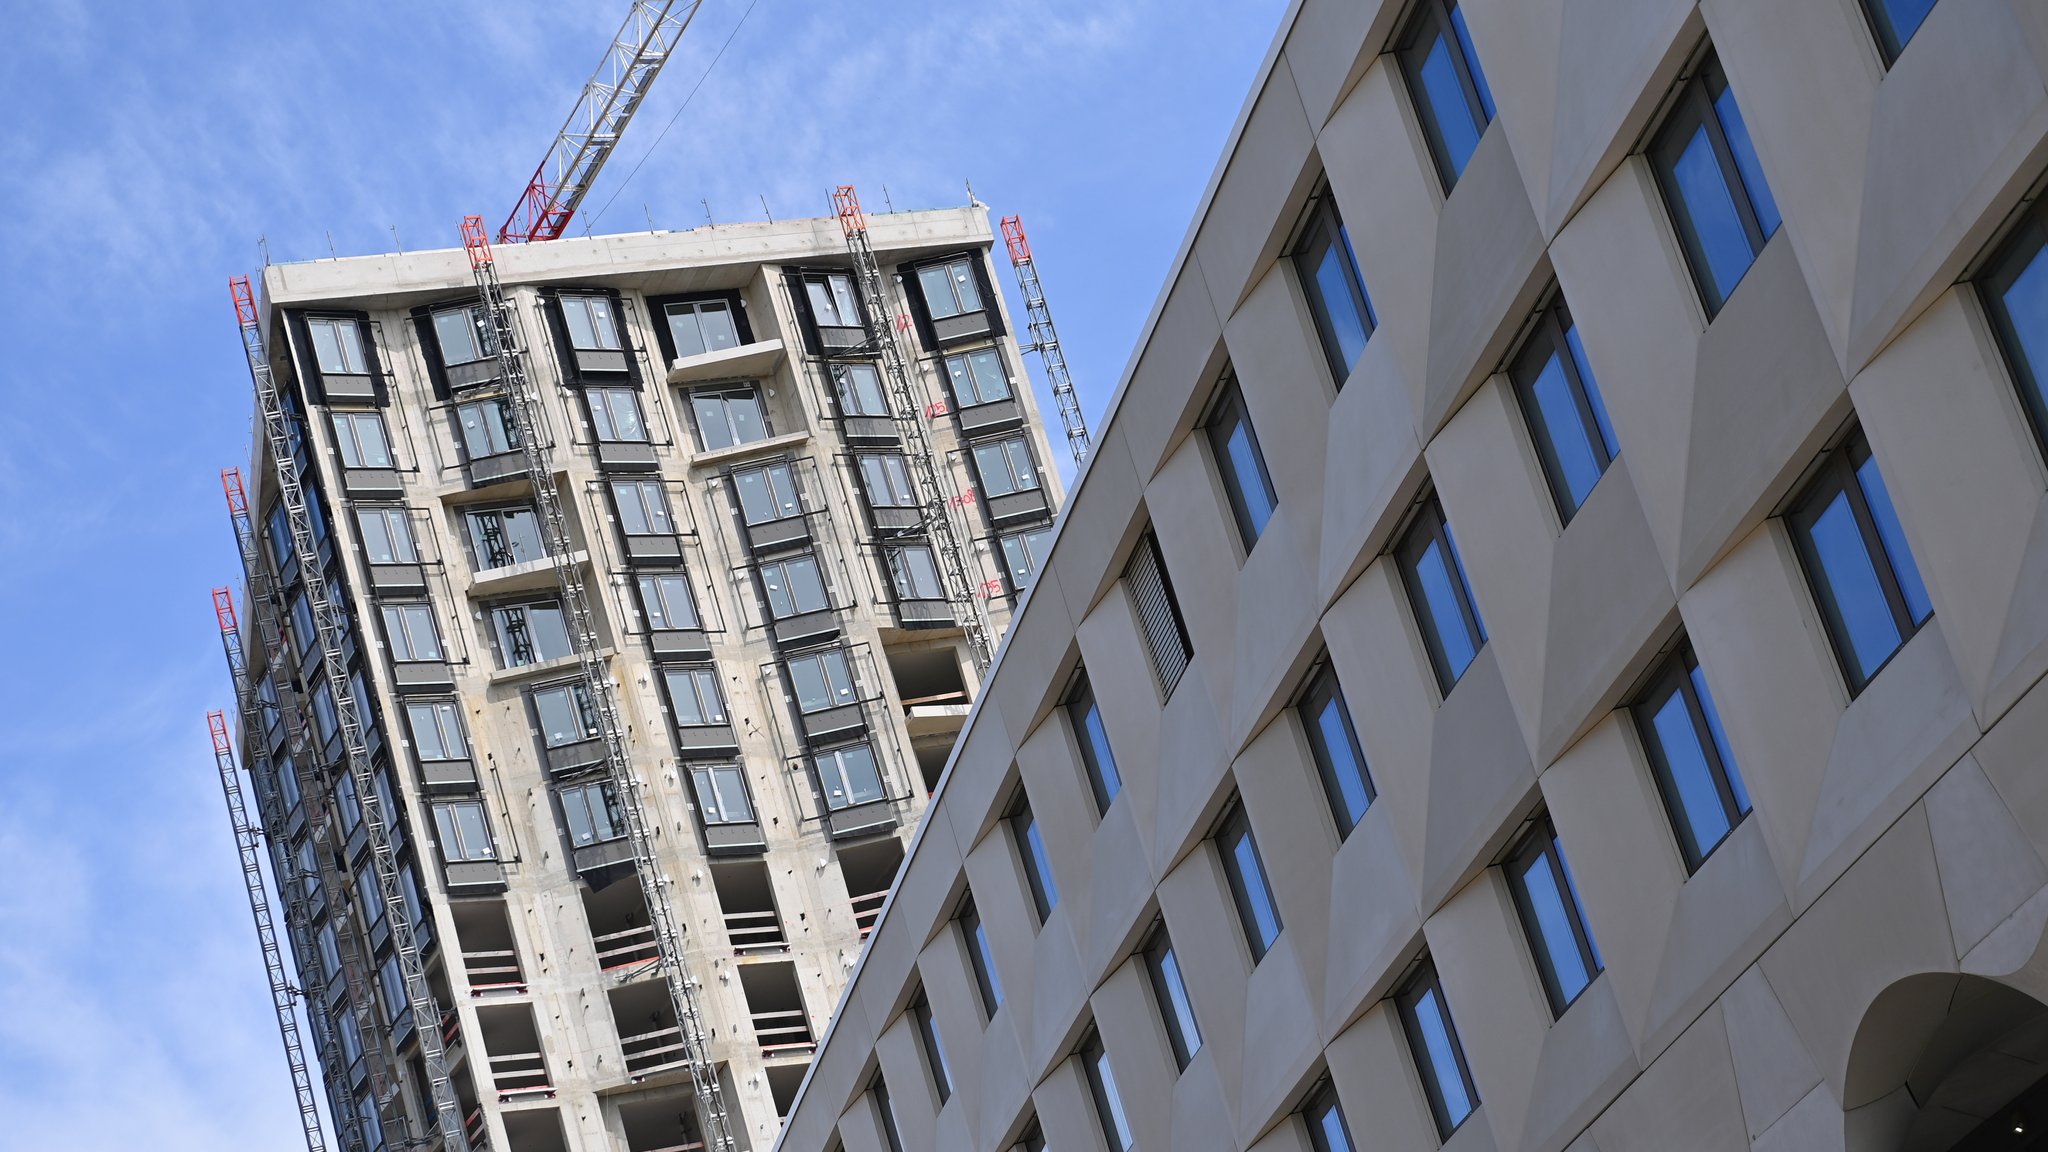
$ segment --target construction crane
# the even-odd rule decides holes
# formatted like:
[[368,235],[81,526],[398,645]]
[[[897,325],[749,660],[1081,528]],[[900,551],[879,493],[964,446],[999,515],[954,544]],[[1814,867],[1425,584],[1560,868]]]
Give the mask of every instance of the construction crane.
[[968,575],[966,555],[952,521],[954,503],[940,480],[940,463],[924,430],[925,406],[918,402],[887,299],[879,266],[854,186],[842,185],[831,197],[855,266],[868,333],[867,343],[880,358],[891,392],[891,408],[918,496],[924,532],[939,557],[941,577],[957,623],[963,630],[978,671],[985,673],[993,659],[993,629],[975,593],[978,586]]
[[495,236],[500,244],[556,239],[562,235],[683,32],[701,6],[703,0],[635,0],[626,19],[516,205]]
[[1001,219],[1001,228],[1026,306],[1031,340],[1022,350],[1039,352],[1047,379],[1055,398],[1073,457],[1077,465],[1084,461],[1091,446],[1090,439],[1024,229],[1019,216],[1012,215]]

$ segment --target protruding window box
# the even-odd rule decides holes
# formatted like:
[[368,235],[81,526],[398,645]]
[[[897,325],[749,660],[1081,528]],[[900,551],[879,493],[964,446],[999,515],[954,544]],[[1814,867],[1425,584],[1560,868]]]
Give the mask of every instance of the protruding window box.
[[627,561],[634,564],[667,567],[672,567],[680,562],[682,554],[679,538],[671,534],[633,535],[625,537]]
[[499,861],[464,861],[445,864],[444,878],[449,895],[453,897],[488,895],[503,891],[506,887],[503,866]]
[[557,773],[568,774],[605,764],[607,755],[604,741],[600,738],[593,738],[546,749],[545,754],[549,770]]
[[[379,918],[369,926],[368,934],[373,952],[381,954],[390,939],[390,918],[388,914]],[[410,1013],[400,1013],[403,1019],[409,1021]]]
[[901,442],[894,419],[886,416],[862,416],[845,416],[841,420],[842,435],[850,444],[868,446],[893,445]]
[[1043,489],[1031,489],[989,498],[986,503],[986,511],[992,523],[999,528],[1030,519],[1042,519],[1050,516],[1050,507]]
[[601,349],[571,348],[570,352],[573,357],[576,370],[580,373],[591,373],[621,375],[628,373],[629,369],[626,352],[616,349]]
[[728,724],[700,726],[680,726],[675,729],[679,756],[689,759],[700,759],[710,757],[729,757],[738,752],[738,743],[733,728]]
[[327,402],[374,402],[377,397],[374,376],[367,373],[339,373],[321,372],[320,380]]
[[1022,426],[1024,419],[1022,408],[1015,399],[1005,399],[956,409],[963,435],[970,437],[1010,430]]
[[469,487],[478,488],[501,483],[527,474],[527,460],[524,452],[514,451],[487,456],[472,458],[467,465]]
[[766,379],[772,377],[784,359],[784,344],[778,339],[770,339],[678,358],[671,362],[667,381],[672,385],[685,385],[739,379]]
[[447,663],[439,661],[406,661],[393,663],[395,686],[400,693],[419,692],[445,692],[454,686],[452,670]]
[[978,310],[932,321],[932,331],[935,342],[942,346],[991,334],[994,329],[987,310]]
[[904,628],[950,627],[957,623],[951,603],[945,600],[907,599],[898,601],[897,608],[899,621]]
[[840,633],[840,625],[834,613],[828,609],[791,616],[774,622],[772,626],[776,641],[781,645],[795,646],[827,639]]
[[650,443],[639,441],[600,441],[597,445],[597,456],[600,467],[612,471],[653,471],[659,467],[654,446]]
[[706,853],[713,855],[732,855],[757,853],[766,849],[765,839],[757,822],[750,821],[727,823],[704,823],[703,828]]
[[353,829],[349,831],[344,848],[344,858],[352,865],[361,862],[368,850],[368,836],[366,824],[359,819]]
[[922,510],[916,507],[886,506],[871,508],[874,527],[878,533],[888,535],[919,532],[923,527]]
[[285,815],[284,822],[284,837],[287,841],[294,840],[304,830],[306,822],[306,805],[295,803]]
[[805,736],[810,740],[819,741],[851,735],[865,729],[865,719],[860,703],[850,703],[805,714],[801,718]]
[[499,360],[493,355],[475,361],[453,365],[446,368],[445,373],[449,389],[454,392],[463,392],[496,382],[499,377]]
[[420,773],[424,788],[430,792],[460,792],[473,793],[480,787],[474,764],[470,759],[451,760],[421,760]]
[[630,839],[622,836],[614,839],[572,849],[572,865],[579,874],[594,872],[630,862],[633,858],[633,851]]
[[704,659],[710,656],[710,646],[707,634],[700,629],[653,630],[648,634],[652,654],[657,660],[676,659]]
[[368,498],[388,498],[403,495],[403,487],[400,474],[395,468],[343,468],[343,485],[349,495]]
[[868,345],[868,336],[865,327],[838,326],[819,324],[817,330],[820,344],[828,355],[859,350]]
[[832,811],[827,816],[827,831],[833,838],[848,838],[868,835],[894,828],[897,820],[893,805],[888,799],[884,798]]
[[392,564],[369,564],[370,584],[377,593],[424,593],[427,589],[423,565],[392,562]]
[[807,545],[812,539],[807,520],[803,515],[799,515],[746,526],[750,549],[757,554]]

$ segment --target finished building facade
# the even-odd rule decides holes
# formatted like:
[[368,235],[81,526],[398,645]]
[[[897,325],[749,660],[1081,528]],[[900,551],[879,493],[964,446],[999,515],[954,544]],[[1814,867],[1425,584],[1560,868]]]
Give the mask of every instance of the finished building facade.
[[[998,635],[1044,556],[1059,483],[991,268],[988,217],[978,207],[876,216],[865,225],[881,267],[881,310],[865,293],[838,219],[735,225],[499,248],[494,266],[530,390],[508,389],[505,344],[463,249],[269,267],[244,331],[274,385],[249,483],[230,482],[250,566],[243,742],[280,886],[338,1149],[453,1147],[442,1118],[457,1112],[467,1146],[517,1152],[664,1152],[704,1146],[696,1071],[708,1071],[736,1148],[770,1144],[982,678],[964,602]],[[950,579],[910,452],[925,445],[969,580]],[[671,996],[647,884],[667,892],[689,997]],[[609,683],[630,766],[613,773],[590,667]],[[916,410],[892,389],[879,341],[899,341]],[[657,876],[637,868],[627,778]],[[589,621],[566,602],[558,564],[577,573]]]
[[1300,0],[1289,11],[1062,519],[779,1142],[781,1152],[1364,1152],[1970,1151],[2048,1147],[2048,223],[2048,5],[2017,0]]

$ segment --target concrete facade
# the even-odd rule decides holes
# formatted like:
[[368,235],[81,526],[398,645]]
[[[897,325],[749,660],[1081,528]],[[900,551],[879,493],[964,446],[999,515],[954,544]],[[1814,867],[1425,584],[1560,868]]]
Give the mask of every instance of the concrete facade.
[[[1461,15],[1497,107],[1447,192],[1401,60],[1415,0],[1301,0],[1290,9],[1125,375],[1062,521],[777,1147],[787,1152],[1080,1151],[1125,1143],[1097,1104],[1092,1043],[1105,1050],[1132,1148],[1310,1152],[1304,1109],[1339,1102],[1355,1149],[1523,1152],[2033,1148],[2037,1125],[2009,1107],[2041,1096],[2048,1054],[2048,468],[2023,395],[2033,384],[2003,351],[1979,280],[2048,170],[2048,7],[2030,0],[1939,0],[1890,64],[1860,0],[1462,0]],[[1865,685],[1850,671],[1794,522],[1861,429],[1932,607]],[[1704,300],[1649,150],[1708,68],[1712,49],[1782,217],[1718,310]],[[1511,367],[1550,301],[1567,302],[1620,449],[1575,510],[1562,510]],[[1747,810],[1696,867],[1682,844],[1642,706],[1689,645],[1747,789]],[[1539,818],[1552,822],[1602,967],[1560,1013],[1507,864]],[[1397,553],[1432,492],[1450,526],[1486,636],[1453,688],[1443,688]],[[1290,253],[1324,182],[1343,219],[1378,323],[1348,368],[1323,355],[1312,286]],[[1340,681],[1377,796],[1348,833],[1339,828],[1296,700],[1324,659]],[[1226,365],[1240,386],[1276,500],[1255,545],[1234,530],[1229,475],[1203,426]],[[1457,1033],[1477,1108],[1452,1126],[1436,1118],[1400,999],[1429,970]],[[1156,535],[1193,651],[1187,673],[1163,690],[1124,572],[1148,529]],[[1247,816],[1279,920],[1260,957],[1215,837],[1236,806]],[[1099,812],[1066,686],[1085,667],[1122,785]],[[1201,1042],[1183,1070],[1145,948],[1160,926],[1170,935]],[[1059,895],[1041,924],[1013,806],[1027,801]],[[960,911],[970,894],[1002,997],[982,993]]]
[[[916,505],[877,499],[863,455],[902,450],[887,410],[840,398],[832,365],[861,364],[859,316],[833,326],[802,280],[852,268],[837,220],[817,219],[501,246],[496,256],[544,409],[542,423],[640,777],[738,1145],[764,1149],[772,1140],[982,678],[948,604],[915,574],[899,577],[886,550],[923,543]],[[269,267],[263,281],[272,367],[295,409],[329,577],[343,587],[344,630],[375,762],[399,810],[397,840],[472,1147],[519,1152],[644,1152],[701,1147],[696,1105],[622,822],[603,808],[603,753],[567,690],[581,674],[546,621],[557,583],[530,513],[533,492],[522,459],[472,404],[491,393],[495,356],[465,362],[462,307],[478,297],[464,252],[452,250]],[[999,635],[1026,580],[1005,568],[1002,535],[1048,529],[1061,486],[995,277],[987,212],[975,207],[869,217],[897,325],[976,590]],[[360,872],[360,840],[331,770],[340,743],[321,717],[318,647],[286,675],[315,731],[299,775],[321,803],[279,798],[265,819],[282,851],[320,853]],[[331,955],[298,956],[305,985],[341,1018],[352,995],[375,997],[374,1022],[392,1022],[390,989],[375,980],[389,944],[356,926],[380,916],[361,893],[319,892],[309,902],[310,932],[342,923],[338,954],[356,948],[372,978],[354,991]],[[399,1093],[367,1147],[440,1147],[406,1024],[363,1038],[396,1068]],[[278,483],[260,435],[249,500],[275,585],[286,660],[312,639],[293,611],[299,558],[270,531]],[[998,498],[971,461],[977,445],[1020,436],[1037,473]],[[943,357],[977,353],[1008,376],[1010,399],[961,395]],[[929,266],[966,278],[960,300],[938,310],[917,285]],[[877,780],[831,771],[837,750],[870,749]],[[695,348],[670,315],[712,332],[700,305],[738,322]],[[813,556],[826,604],[807,606],[795,566]],[[243,733],[283,757],[291,741],[274,708],[266,731]],[[358,445],[357,420],[382,425],[384,452]],[[371,1087],[351,1054],[351,1112]],[[808,659],[822,692],[809,700],[795,667]],[[666,497],[670,525],[632,503]]]

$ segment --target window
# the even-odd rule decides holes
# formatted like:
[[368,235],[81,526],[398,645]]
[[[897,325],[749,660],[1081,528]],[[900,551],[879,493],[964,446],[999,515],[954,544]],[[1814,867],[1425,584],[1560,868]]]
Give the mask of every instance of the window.
[[1241,802],[1234,802],[1218,828],[1215,839],[1234,902],[1255,964],[1265,956],[1281,931],[1280,917],[1264,872],[1247,816]]
[[1162,691],[1170,697],[1192,656],[1192,645],[1155,536],[1148,529],[1140,540],[1125,570],[1124,580],[1139,619]]
[[1913,37],[1937,0],[1865,0],[1865,6],[1887,65],[1896,62],[1906,45]]
[[865,361],[837,364],[832,367],[841,417],[863,416],[884,417],[891,415],[884,393],[879,373],[875,364]]
[[973,257],[963,256],[938,264],[924,266],[917,270],[918,281],[926,301],[930,317],[937,320],[983,310],[983,305],[975,273]]
[[2048,450],[2048,259],[2043,258],[2044,242],[2048,242],[2048,214],[2036,210],[1998,252],[1978,286],[1995,331],[2044,450]]
[[1105,813],[1121,789],[1121,780],[1098,703],[1084,668],[1078,672],[1065,704],[1099,813]]
[[1454,187],[1496,111],[1458,0],[1419,0],[1397,51],[1404,76],[1446,191]]
[[439,661],[444,658],[432,607],[428,604],[385,604],[380,608],[392,660],[400,662],[420,662]]
[[[387,958],[378,973],[386,1024],[394,1025],[411,1009],[397,955]],[[374,1116],[376,1112],[374,1096],[366,1095],[359,1106],[359,1110]]]
[[406,708],[415,753],[421,761],[455,760],[469,759],[470,752],[458,704],[453,701],[411,701]]
[[[346,1063],[352,1067],[362,1054],[362,1045],[360,1027],[356,1022],[353,1012],[345,1011],[336,1013],[340,1020],[339,1031]],[[375,1111],[374,1097],[366,1096],[363,1101],[369,1105],[369,1110],[373,1115]]]
[[629,536],[664,535],[672,534],[674,529],[662,481],[654,479],[611,480],[611,488],[622,531]]
[[301,802],[302,794],[295,766],[290,756],[286,755],[280,758],[276,771],[276,777],[280,795],[286,812],[297,809]]
[[1058,902],[1058,891],[1047,851],[1029,803],[1021,791],[1008,819],[1023,862],[1027,883],[1040,924],[1044,922]]
[[1421,968],[1396,997],[1411,1051],[1441,1137],[1447,1140],[1476,1108],[1477,1100],[1458,1037],[1447,1009],[1434,965],[1425,958]]
[[309,317],[308,326],[319,371],[323,374],[365,374],[369,372],[358,322],[353,318]]
[[662,673],[671,701],[675,722],[680,727],[714,726],[727,723],[716,669],[710,665],[662,668]]
[[619,350],[621,344],[610,298],[604,295],[564,293],[559,298],[572,347],[579,350]]
[[1428,496],[1397,547],[1396,554],[1408,595],[1443,694],[1448,695],[1486,641],[1486,632],[1475,605],[1447,523],[1434,492]]
[[393,466],[381,416],[375,412],[343,412],[332,413],[332,421],[338,447],[346,468],[389,468]]
[[1313,672],[1297,706],[1341,839],[1348,836],[1377,796],[1341,687],[1326,657]]
[[352,836],[361,823],[362,811],[352,774],[343,771],[335,784],[334,793],[344,832]]
[[568,657],[573,653],[562,609],[558,602],[549,601],[498,607],[491,610],[491,617],[501,657],[508,668]]
[[1541,818],[1504,865],[1509,884],[1554,1016],[1561,1016],[1604,966],[1592,936],[1554,827],[1547,815]]
[[1831,455],[1787,518],[1809,579],[1853,694],[1858,693],[1932,614],[1932,606],[1876,462],[1859,428]]
[[857,697],[845,650],[841,648],[831,648],[814,653],[790,657],[787,661],[788,676],[796,697],[800,713],[809,714],[856,702]]
[[745,524],[758,525],[800,516],[803,512],[793,471],[788,462],[779,461],[766,465],[733,472],[732,479]]
[[1633,708],[1636,724],[1689,871],[1696,870],[1751,809],[1750,800],[1730,748],[1704,674],[1689,643],[1682,641]]
[[1710,52],[1683,88],[1675,106],[1653,140],[1648,153],[1710,319],[1718,311],[1781,222],[1743,119],[1716,56]]
[[1333,1085],[1326,1081],[1313,1092],[1302,1111],[1314,1152],[1353,1152],[1354,1146]]
[[604,387],[584,390],[598,441],[618,443],[645,443],[649,437],[634,390],[622,387]]
[[816,611],[822,611],[830,607],[820,569],[814,556],[806,554],[759,565],[760,575],[772,617],[777,620]]
[[618,793],[612,792],[612,781],[599,780],[561,786],[561,817],[569,828],[569,842],[580,850],[627,835],[627,819],[618,807]]
[[302,658],[312,649],[317,639],[315,624],[310,602],[303,593],[294,593],[290,609],[296,651]]
[[861,454],[858,459],[864,492],[872,508],[916,508],[919,502],[907,471],[905,459],[899,452]]
[[834,811],[882,799],[884,791],[878,768],[871,748],[865,743],[819,753],[812,759],[826,793],[827,808]]
[[862,315],[851,275],[845,272],[829,272],[805,276],[804,284],[807,299],[818,326],[859,328],[863,326]]
[[1331,194],[1326,190],[1312,206],[1292,257],[1336,386],[1341,390],[1377,324],[1346,229]]
[[691,773],[693,787],[702,817],[707,824],[752,823],[754,817],[743,771],[739,765],[706,765],[692,768]]
[[462,800],[434,804],[435,822],[444,859],[449,862],[495,860],[496,852],[490,837],[482,803],[476,800]]
[[317,938],[322,970],[327,978],[331,979],[341,974],[341,962],[337,934],[332,922],[322,924]]
[[985,1013],[991,1019],[1001,1007],[1003,996],[989,937],[970,893],[956,917],[966,945],[971,968]]
[[1204,424],[1214,459],[1222,480],[1243,543],[1248,550],[1255,545],[1276,508],[1276,497],[1236,379],[1227,372]]
[[1511,366],[1510,375],[1562,518],[1568,523],[1620,450],[1572,316],[1560,297],[1545,310]]
[[1202,1043],[1190,1000],[1171,939],[1162,923],[1144,951],[1144,959],[1156,1001],[1178,1068],[1184,1071]]
[[997,440],[977,442],[971,446],[971,454],[984,496],[999,497],[1017,492],[1038,489],[1039,483],[1026,437],[1020,434]]
[[419,556],[407,513],[404,508],[359,507],[356,516],[367,559],[373,564],[419,563]]
[[506,506],[467,511],[463,515],[479,571],[539,560],[548,554],[540,531],[537,514],[531,506]]
[[533,693],[534,706],[540,722],[544,742],[547,747],[554,748],[596,738],[600,733],[595,707],[587,688],[581,681],[535,689]]
[[931,548],[922,544],[888,548],[885,554],[891,578],[898,600],[947,600]]
[[685,574],[679,572],[642,574],[637,578],[643,614],[648,630],[663,631],[701,628],[701,623],[694,605],[693,596]]
[[274,566],[280,571],[291,562],[295,555],[289,512],[281,501],[273,506],[265,523],[266,541]]
[[484,359],[495,354],[495,342],[485,311],[480,303],[432,312],[432,322],[444,367],[451,367]]
[[1020,594],[1031,585],[1037,572],[1042,569],[1052,543],[1053,531],[1050,525],[1004,535],[1000,539],[1006,574],[1014,593]]
[[703,450],[712,451],[768,438],[769,431],[758,393],[753,386],[737,389],[692,393],[691,402]]
[[1098,1033],[1092,1028],[1078,1053],[1087,1079],[1099,1121],[1112,1152],[1131,1152],[1135,1145],[1109,1060]]
[[941,1107],[952,1095],[952,1078],[936,1028],[928,998],[921,992],[910,1009]]
[[729,302],[724,300],[669,303],[663,309],[677,358],[685,358],[735,347],[739,344],[738,334]]
[[457,405],[456,414],[468,459],[476,460],[510,453],[519,449],[522,443],[514,416],[508,403],[499,397]]
[[945,362],[955,403],[962,408],[1012,399],[1012,392],[1000,353],[995,347],[947,357]]
[[313,688],[310,695],[317,733],[323,744],[334,739],[339,734],[339,721],[331,689],[324,679]]

